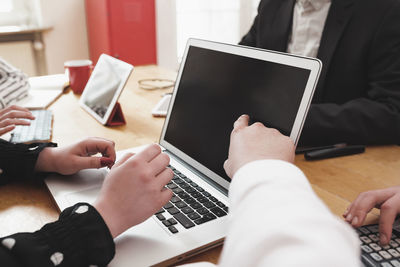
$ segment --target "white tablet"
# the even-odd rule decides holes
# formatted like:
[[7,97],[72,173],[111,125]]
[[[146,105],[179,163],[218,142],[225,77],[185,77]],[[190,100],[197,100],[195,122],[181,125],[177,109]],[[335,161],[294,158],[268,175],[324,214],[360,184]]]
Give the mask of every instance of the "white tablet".
[[99,59],[84,90],[79,102],[81,107],[90,114],[103,125],[107,124],[110,116],[127,81],[133,69],[132,65],[105,54],[102,54]]

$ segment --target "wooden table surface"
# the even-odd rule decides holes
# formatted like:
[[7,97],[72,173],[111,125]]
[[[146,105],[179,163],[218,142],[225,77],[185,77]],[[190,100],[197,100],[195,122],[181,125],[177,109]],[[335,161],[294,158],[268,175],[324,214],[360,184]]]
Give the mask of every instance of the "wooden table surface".
[[[154,66],[142,66],[135,69],[120,98],[123,112],[127,122],[126,126],[106,127],[101,125],[82,109],[78,105],[79,96],[75,95],[70,91],[63,95],[49,108],[54,113],[53,134],[53,140],[61,146],[69,144],[86,137],[98,136],[116,141],[116,149],[120,150],[153,142],[157,142],[165,119],[152,117],[151,110],[160,99],[163,94],[172,90],[159,90],[149,91],[138,88],[138,79],[155,78],[175,79],[177,73]],[[361,192],[400,184],[400,146],[378,146],[376,147],[367,147],[366,152],[362,154],[312,162],[305,161],[302,155],[296,155],[296,165],[303,170],[319,197],[324,201],[334,214],[340,216],[348,205]],[[0,187],[0,236],[8,235],[16,232],[37,230],[43,225],[58,218],[58,210],[46,188],[43,183],[32,183],[28,184],[13,184]],[[221,251],[221,247],[203,253],[183,262],[185,263],[203,261],[217,262]],[[375,223],[380,211],[374,210],[368,218],[367,223]]]

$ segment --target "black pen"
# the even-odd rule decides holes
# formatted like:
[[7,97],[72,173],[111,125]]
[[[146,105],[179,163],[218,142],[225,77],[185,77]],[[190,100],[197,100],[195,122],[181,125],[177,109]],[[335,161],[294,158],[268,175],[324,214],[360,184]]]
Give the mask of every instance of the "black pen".
[[338,147],[319,150],[312,151],[308,152],[305,153],[304,156],[306,160],[313,160],[324,159],[343,156],[351,155],[355,154],[362,153],[365,151],[365,146],[361,145],[349,145],[351,146]]
[[300,147],[296,149],[295,153],[298,154],[314,151],[318,150],[334,148],[344,147],[348,144],[344,143],[338,143],[338,144],[322,146],[314,147],[303,147],[305,148]]

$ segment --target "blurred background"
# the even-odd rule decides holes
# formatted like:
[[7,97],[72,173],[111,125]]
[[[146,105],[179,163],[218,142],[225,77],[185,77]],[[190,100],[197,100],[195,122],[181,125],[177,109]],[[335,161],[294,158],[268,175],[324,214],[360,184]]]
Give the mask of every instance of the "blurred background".
[[106,53],[135,65],[157,64],[161,66],[177,70],[188,38],[199,38],[228,43],[237,43],[248,30],[256,14],[258,5],[260,0],[0,0],[0,56],[22,70],[30,76],[53,74],[64,72],[63,64],[66,60],[79,59],[90,59],[95,62],[101,53]]

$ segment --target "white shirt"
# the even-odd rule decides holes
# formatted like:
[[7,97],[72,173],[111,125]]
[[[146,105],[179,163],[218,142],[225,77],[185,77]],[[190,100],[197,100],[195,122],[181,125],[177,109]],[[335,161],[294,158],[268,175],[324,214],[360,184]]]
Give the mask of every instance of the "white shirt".
[[[284,266],[309,267],[319,266],[330,267],[348,267],[360,266],[360,251],[358,237],[351,227],[331,213],[321,200],[317,197],[303,173],[293,165],[282,161],[272,160],[264,160],[249,163],[238,170],[231,183],[229,194],[230,200],[229,227],[221,258],[218,266],[227,267],[269,266],[274,267]],[[191,267],[195,266],[210,267],[215,265],[205,262],[190,264]]]
[[316,57],[319,49],[321,37],[322,35],[326,20],[331,4],[331,0],[297,0],[294,9],[293,16],[292,33],[289,42],[287,52],[293,54],[312,57]]

